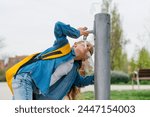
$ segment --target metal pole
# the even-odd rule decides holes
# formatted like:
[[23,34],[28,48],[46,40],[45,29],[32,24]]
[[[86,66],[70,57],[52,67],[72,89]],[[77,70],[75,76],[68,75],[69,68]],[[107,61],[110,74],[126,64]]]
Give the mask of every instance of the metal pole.
[[99,13],[95,15],[94,28],[94,33],[96,38],[95,41],[95,94],[96,100],[106,100],[110,99],[110,15],[108,14],[103,13]]

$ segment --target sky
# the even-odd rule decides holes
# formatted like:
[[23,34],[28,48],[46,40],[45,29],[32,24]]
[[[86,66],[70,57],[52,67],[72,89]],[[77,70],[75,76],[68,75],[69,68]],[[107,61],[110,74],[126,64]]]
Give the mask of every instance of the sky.
[[[87,26],[89,29],[93,29],[93,22],[95,14],[101,12],[101,6],[102,0],[44,0],[0,0],[0,38],[3,38],[4,47],[0,49],[0,57],[3,58],[6,56],[25,55],[31,54],[37,52],[43,51],[44,50],[52,45],[55,39],[53,32],[54,25],[56,21],[61,21],[70,25],[76,28],[83,26]],[[129,40],[129,42],[125,48],[129,58],[136,55],[137,50],[144,46],[150,50],[149,45],[148,34],[148,30],[150,33],[150,22],[149,24],[150,17],[149,12],[150,14],[150,0],[113,0],[116,5],[117,5],[121,20],[125,38]],[[68,38],[71,45],[77,40],[72,39]],[[88,38],[91,42],[93,37],[91,34]],[[79,38],[80,41],[83,38]]]

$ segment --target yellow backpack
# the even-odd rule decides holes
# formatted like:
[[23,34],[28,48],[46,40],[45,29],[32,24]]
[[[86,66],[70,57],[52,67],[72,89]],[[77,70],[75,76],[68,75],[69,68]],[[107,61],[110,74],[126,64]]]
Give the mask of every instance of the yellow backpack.
[[30,64],[39,60],[47,60],[61,57],[67,55],[69,52],[70,54],[71,49],[69,44],[66,44],[65,46],[58,48],[58,49],[51,52],[45,54],[39,57],[41,58],[37,59],[33,59],[39,54],[41,53],[36,53],[28,56],[13,66],[6,71],[6,80],[9,87],[12,93],[13,93],[12,86],[12,80],[14,76],[15,75],[16,75],[20,68],[21,68],[26,65]]

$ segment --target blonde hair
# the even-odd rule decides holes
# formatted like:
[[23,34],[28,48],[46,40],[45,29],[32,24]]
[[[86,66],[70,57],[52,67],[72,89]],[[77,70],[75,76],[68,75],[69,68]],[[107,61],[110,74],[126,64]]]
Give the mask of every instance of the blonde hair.
[[72,86],[70,91],[68,92],[67,96],[69,100],[76,100],[77,97],[80,93],[80,88],[76,87],[77,86]]

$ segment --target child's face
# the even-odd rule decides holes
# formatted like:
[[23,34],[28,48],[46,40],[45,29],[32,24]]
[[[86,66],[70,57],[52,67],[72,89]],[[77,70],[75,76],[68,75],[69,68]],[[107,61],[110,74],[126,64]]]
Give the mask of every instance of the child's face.
[[74,46],[73,46],[76,54],[76,58],[79,60],[84,60],[88,59],[90,55],[89,48],[87,48],[86,44],[82,43],[76,44],[75,42]]

